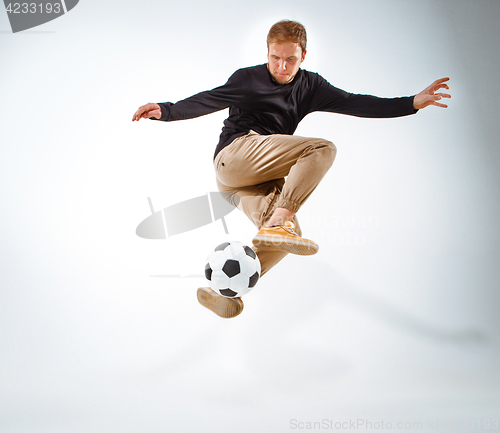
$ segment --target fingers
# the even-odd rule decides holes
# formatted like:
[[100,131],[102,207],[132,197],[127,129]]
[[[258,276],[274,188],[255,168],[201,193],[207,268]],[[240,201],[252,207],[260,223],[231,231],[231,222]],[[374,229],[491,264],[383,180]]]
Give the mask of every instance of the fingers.
[[448,77],[444,77],[446,78],[442,78],[437,80],[433,83],[433,85],[437,85],[443,83],[447,81],[449,81],[450,78]]
[[440,94],[433,95],[431,104],[442,108],[448,108],[448,105],[442,103],[436,102],[439,101],[444,97],[445,98],[451,98],[451,95],[446,94],[442,93],[438,93]]
[[444,108],[448,108],[448,105],[436,102],[433,102],[432,105],[434,105],[438,107]]
[[438,85],[434,87],[433,86],[434,91],[441,89],[445,89],[449,90],[449,86],[446,84],[440,84]]
[[437,80],[430,85],[425,90],[430,92],[432,93],[438,90],[443,88],[449,90],[449,86],[444,83],[449,80],[449,77],[445,77],[447,78],[442,78]]
[[145,111],[145,106],[142,106],[135,112],[133,116],[132,121],[139,121]]
[[138,121],[142,118],[149,118],[154,111],[155,110],[159,109],[159,108],[158,104],[154,103],[149,103],[142,106],[135,112],[133,116],[132,121]]

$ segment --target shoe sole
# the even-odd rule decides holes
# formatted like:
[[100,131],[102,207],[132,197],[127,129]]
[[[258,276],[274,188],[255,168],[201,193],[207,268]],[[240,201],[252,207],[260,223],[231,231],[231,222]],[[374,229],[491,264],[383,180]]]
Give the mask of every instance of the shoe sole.
[[214,292],[214,291],[209,288],[203,287],[198,289],[197,296],[199,303],[219,316],[223,318],[230,318],[235,317],[243,311],[243,301],[239,298],[227,298]]
[[283,238],[268,236],[257,235],[252,242],[258,248],[265,250],[270,250],[283,251],[298,255],[313,255],[317,253],[320,247],[315,242],[303,239]]

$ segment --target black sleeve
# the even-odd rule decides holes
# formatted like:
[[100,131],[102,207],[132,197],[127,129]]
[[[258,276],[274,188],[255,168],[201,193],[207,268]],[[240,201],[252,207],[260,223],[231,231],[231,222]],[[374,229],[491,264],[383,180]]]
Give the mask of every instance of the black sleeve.
[[318,83],[317,81],[312,99],[312,111],[324,111],[329,112],[369,118],[383,118],[398,117],[415,114],[418,110],[413,107],[413,96],[394,98],[382,98],[370,95],[358,94],[350,93],[335,87],[319,75],[317,75]]
[[166,121],[184,120],[198,117],[225,109],[235,104],[244,97],[244,93],[241,84],[243,80],[241,70],[234,73],[224,85],[211,90],[202,92],[190,97],[175,103],[168,102],[162,103],[158,103],[161,108],[161,117],[157,120]]

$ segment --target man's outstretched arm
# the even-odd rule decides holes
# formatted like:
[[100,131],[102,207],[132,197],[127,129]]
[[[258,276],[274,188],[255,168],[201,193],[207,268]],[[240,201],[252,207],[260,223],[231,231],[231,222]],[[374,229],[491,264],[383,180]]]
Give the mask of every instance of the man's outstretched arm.
[[437,80],[425,89],[416,95],[396,98],[383,98],[370,95],[349,93],[333,86],[320,76],[320,81],[315,92],[312,97],[311,111],[323,111],[369,118],[387,118],[404,116],[416,113],[420,109],[433,105],[445,108],[448,106],[439,102],[443,98],[450,98],[451,96],[446,93],[435,93],[440,89],[449,89],[448,85],[444,83],[450,78],[444,78]]
[[414,97],[413,105],[415,109],[421,109],[426,107],[430,105],[433,105],[444,108],[447,108],[448,106],[444,104],[437,102],[444,98],[451,98],[451,95],[446,93],[434,93],[440,89],[445,89],[449,90],[449,86],[445,82],[449,80],[447,76],[446,78],[438,79],[433,83]]
[[245,70],[237,70],[229,79],[225,84],[214,89],[202,92],[175,103],[168,102],[156,103],[149,103],[140,107],[133,116],[132,121],[137,121],[143,118],[147,118],[166,121],[190,119],[215,112],[229,107],[233,105],[237,105],[239,101],[244,100],[248,92],[245,86],[247,76]]
[[142,106],[135,113],[132,120],[139,120],[142,118],[150,118],[154,120],[162,120],[166,121],[190,119],[215,112],[227,108],[238,100],[238,92],[232,92],[232,87],[228,84],[209,91],[204,91],[176,103],[167,102],[161,103],[149,103]]

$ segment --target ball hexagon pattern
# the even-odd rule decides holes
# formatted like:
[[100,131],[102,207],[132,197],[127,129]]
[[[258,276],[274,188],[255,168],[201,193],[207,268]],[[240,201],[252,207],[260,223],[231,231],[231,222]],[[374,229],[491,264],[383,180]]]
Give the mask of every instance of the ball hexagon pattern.
[[250,291],[257,283],[260,277],[261,269],[260,261],[252,248],[238,241],[232,241],[220,244],[209,254],[205,268],[205,275],[211,286],[214,290],[223,296],[228,297],[239,297],[244,295]]

